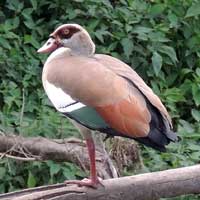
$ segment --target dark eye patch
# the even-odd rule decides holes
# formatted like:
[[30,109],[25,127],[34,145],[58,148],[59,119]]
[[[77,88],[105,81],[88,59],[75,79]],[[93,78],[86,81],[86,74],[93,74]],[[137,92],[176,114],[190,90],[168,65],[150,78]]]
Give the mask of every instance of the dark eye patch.
[[50,35],[49,38],[55,39],[55,36],[54,35]]
[[58,34],[59,35],[61,39],[68,39],[72,37],[72,35],[73,35],[81,30],[73,26],[69,27],[71,26],[69,26],[65,28],[60,30]]

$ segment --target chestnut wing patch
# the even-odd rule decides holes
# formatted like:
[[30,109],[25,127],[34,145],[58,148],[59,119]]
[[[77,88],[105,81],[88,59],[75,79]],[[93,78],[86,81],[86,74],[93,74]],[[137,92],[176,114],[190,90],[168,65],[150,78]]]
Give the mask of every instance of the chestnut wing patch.
[[150,120],[149,113],[147,109],[140,109],[137,105],[136,103],[133,103],[125,99],[124,99],[119,102],[111,105],[109,105],[96,107],[97,112],[102,116],[102,117],[112,128],[121,133],[121,136],[129,137],[134,138],[140,137],[144,137],[148,135],[150,128]]

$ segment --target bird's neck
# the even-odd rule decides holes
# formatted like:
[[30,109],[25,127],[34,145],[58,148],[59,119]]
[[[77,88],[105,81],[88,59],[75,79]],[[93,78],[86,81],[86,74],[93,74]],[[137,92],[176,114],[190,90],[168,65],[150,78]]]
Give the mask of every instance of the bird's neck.
[[52,61],[56,59],[62,58],[65,57],[71,56],[71,52],[70,49],[63,47],[61,47],[52,52],[48,58],[47,59],[45,63],[45,66]]
[[87,56],[89,57],[93,55],[95,51],[95,45],[91,39],[89,35],[90,34],[85,34],[81,33],[76,35],[71,42],[70,46],[71,52],[74,55],[78,55]]

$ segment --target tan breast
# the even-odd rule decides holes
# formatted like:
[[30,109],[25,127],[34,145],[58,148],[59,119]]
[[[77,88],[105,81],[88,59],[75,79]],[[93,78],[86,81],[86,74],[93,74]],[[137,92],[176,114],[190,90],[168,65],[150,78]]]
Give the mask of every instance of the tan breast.
[[120,100],[128,95],[128,91],[124,90],[127,86],[127,82],[122,78],[118,76],[109,69],[104,66],[98,62],[95,58],[91,58],[78,56],[59,56],[59,58],[52,59],[45,64],[43,72],[43,83],[46,80],[62,90],[68,94],[73,98],[86,104],[93,105],[103,105],[112,103]]

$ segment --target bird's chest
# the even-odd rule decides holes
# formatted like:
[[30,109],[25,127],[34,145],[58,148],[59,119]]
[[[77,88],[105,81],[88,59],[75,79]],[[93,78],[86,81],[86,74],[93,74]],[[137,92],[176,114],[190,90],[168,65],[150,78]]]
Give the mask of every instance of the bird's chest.
[[102,101],[105,103],[105,97],[110,94],[110,91],[112,91],[113,79],[109,73],[104,69],[104,70],[94,67],[96,66],[81,65],[78,63],[74,63],[73,68],[69,65],[63,65],[59,60],[55,63],[52,63],[45,68],[44,67],[43,73],[43,77],[42,77],[44,88],[49,98],[55,107],[60,111],[65,107],[67,107],[76,104],[80,101],[79,106],[88,105],[92,106],[96,105],[100,105]]

